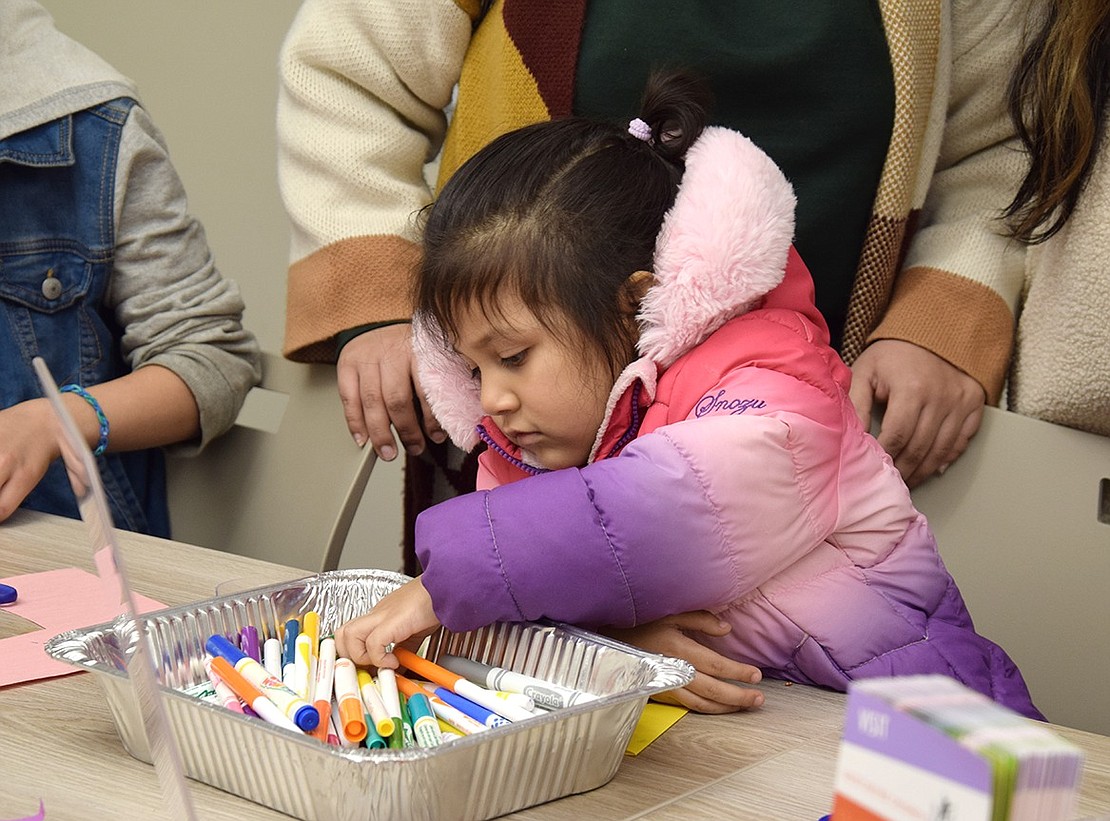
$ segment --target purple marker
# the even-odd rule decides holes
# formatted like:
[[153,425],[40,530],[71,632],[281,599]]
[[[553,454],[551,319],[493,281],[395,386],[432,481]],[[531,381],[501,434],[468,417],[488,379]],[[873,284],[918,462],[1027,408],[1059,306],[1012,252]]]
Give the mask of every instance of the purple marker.
[[243,652],[256,661],[261,663],[262,659],[260,649],[258,628],[252,625],[247,625],[242,629],[240,646]]
[[259,663],[238,649],[224,636],[216,634],[210,637],[204,646],[210,655],[223,657],[248,681],[256,687],[302,730],[309,732],[319,724],[320,716],[316,708],[299,697],[297,693],[287,687],[274,677]]

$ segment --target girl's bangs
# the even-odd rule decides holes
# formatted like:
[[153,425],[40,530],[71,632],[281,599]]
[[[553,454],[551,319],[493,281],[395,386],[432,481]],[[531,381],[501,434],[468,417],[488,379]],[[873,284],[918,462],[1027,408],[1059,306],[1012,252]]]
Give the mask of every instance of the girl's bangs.
[[556,263],[548,249],[535,247],[527,232],[502,230],[486,232],[480,240],[460,243],[437,265],[438,281],[432,291],[430,308],[443,329],[452,337],[456,336],[455,319],[463,310],[471,306],[478,306],[487,317],[503,319],[512,319],[501,314],[506,295],[516,295],[532,309],[538,319],[546,324],[547,307],[559,303],[555,289]]

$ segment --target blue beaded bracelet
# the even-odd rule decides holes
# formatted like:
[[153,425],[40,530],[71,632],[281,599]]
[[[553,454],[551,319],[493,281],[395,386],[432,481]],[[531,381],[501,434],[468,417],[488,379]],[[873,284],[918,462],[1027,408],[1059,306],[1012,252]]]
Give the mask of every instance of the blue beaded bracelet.
[[75,384],[68,384],[58,389],[63,393],[69,392],[76,394],[85,400],[93,409],[97,417],[99,425],[99,438],[97,446],[92,454],[98,457],[104,453],[108,445],[109,429],[109,422],[98,401],[90,393],[80,386]]

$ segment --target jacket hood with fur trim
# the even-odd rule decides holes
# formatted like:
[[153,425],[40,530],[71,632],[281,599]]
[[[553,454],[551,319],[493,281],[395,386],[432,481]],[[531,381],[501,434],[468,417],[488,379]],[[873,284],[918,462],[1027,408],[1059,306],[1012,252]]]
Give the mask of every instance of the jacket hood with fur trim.
[[[795,198],[792,187],[776,164],[746,136],[724,127],[708,127],[689,149],[675,202],[665,217],[654,250],[654,283],[641,302],[639,353],[663,370],[730,320],[759,307],[765,296],[782,283],[793,238]],[[434,414],[455,445],[469,451],[479,442],[476,426],[483,419],[478,385],[464,361],[442,345],[438,326],[430,316],[418,312],[413,319],[413,343],[420,379]],[[811,303],[792,306],[811,315],[816,312]]]

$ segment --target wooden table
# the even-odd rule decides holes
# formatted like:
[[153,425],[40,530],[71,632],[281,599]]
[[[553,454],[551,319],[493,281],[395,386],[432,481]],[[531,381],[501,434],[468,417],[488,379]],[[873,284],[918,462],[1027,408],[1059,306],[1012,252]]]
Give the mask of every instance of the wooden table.
[[[695,819],[716,818],[815,821],[829,811],[844,708],[844,696],[808,687],[765,682],[766,706],[757,712],[727,716],[687,715],[637,757],[626,757],[612,782],[598,789],[513,814],[516,819]],[[0,693],[0,748],[3,752],[0,785],[0,819],[22,818],[36,814],[42,798],[48,820],[164,817],[154,768],[130,757],[122,747],[100,686],[91,675],[81,673],[4,688]],[[171,606],[212,598],[219,583],[274,583],[304,576],[303,571],[183,544],[121,532],[125,564],[134,590]],[[82,527],[78,522],[22,511],[0,525],[0,578],[71,566],[94,570]],[[1110,817],[1110,737],[1059,727],[1060,734],[1085,749],[1086,762],[1079,817]],[[200,819],[280,819],[288,816],[191,780],[188,784]],[[20,620],[0,610],[0,638],[25,632]]]

